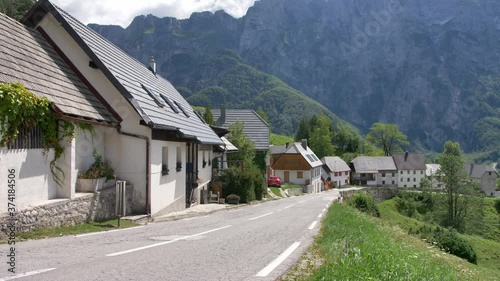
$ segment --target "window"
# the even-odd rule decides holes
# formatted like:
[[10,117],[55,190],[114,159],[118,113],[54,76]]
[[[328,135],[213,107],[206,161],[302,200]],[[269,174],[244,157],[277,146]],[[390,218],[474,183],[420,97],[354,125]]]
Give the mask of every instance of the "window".
[[171,100],[172,99],[170,99],[166,96],[165,95],[161,95],[162,99],[167,103],[172,110],[173,112],[178,113],[179,113],[179,111],[174,105]]
[[414,188],[416,188],[416,185],[413,185]]
[[174,101],[175,105],[177,105],[178,108],[182,111],[185,116],[189,118],[190,116],[188,112],[176,101]]
[[23,127],[19,130],[19,134],[15,140],[8,144],[8,149],[40,149],[44,147],[42,143],[41,130],[39,126],[28,129]]
[[407,174],[410,174],[410,171],[408,169]]
[[424,174],[424,171],[422,169],[421,174]]
[[165,106],[165,102],[160,98],[164,96],[157,93],[150,88],[142,84],[141,85],[145,91],[146,91],[149,96],[153,98],[156,103],[161,107],[163,107]]
[[382,177],[386,177],[386,174],[384,173],[382,173]]
[[416,171],[414,169],[413,174],[416,174]]
[[206,157],[206,151],[202,151],[203,156],[202,159],[203,159],[202,162],[202,168],[205,168],[207,164]]
[[382,181],[382,185],[385,185],[385,181]]
[[406,186],[408,185],[404,185],[404,188],[408,187]]
[[395,173],[392,173],[392,177],[395,177]]
[[363,173],[362,172],[361,177],[365,177],[367,175]]
[[303,172],[299,171],[297,173],[297,178],[298,178],[302,179],[303,177]]
[[349,174],[348,170],[347,172],[346,170],[345,175],[348,176]]
[[490,170],[489,175],[492,175],[492,172]]
[[392,181],[393,186],[395,183],[395,181]]
[[162,147],[162,168],[161,172],[163,176],[168,175],[169,171],[168,166],[168,147]]
[[410,182],[410,178],[408,178],[407,181]]
[[348,179],[346,179],[345,182],[345,184],[348,184]]
[[416,178],[413,178],[413,181],[416,182]]
[[403,174],[403,171],[400,171],[400,174]]
[[400,182],[403,182],[405,180],[402,178],[401,177]]
[[338,172],[335,172],[334,175],[336,178],[338,176]]

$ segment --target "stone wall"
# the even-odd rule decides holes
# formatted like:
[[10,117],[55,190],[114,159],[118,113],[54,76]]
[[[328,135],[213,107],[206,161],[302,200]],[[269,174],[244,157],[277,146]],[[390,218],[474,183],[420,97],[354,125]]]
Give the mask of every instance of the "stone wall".
[[[70,226],[93,221],[100,221],[115,218],[115,210],[116,192],[115,188],[110,188],[98,192],[86,194],[78,198],[71,200],[61,200],[57,202],[20,210],[16,214],[16,233],[26,232],[42,228],[49,228],[66,226]],[[0,220],[1,228],[0,239],[4,239],[8,230],[8,226],[10,222],[8,214],[0,214]],[[127,185],[127,214],[131,214],[133,189],[133,185]]]
[[303,195],[303,189],[301,188],[294,188],[290,189],[285,189],[284,192],[286,195],[290,197],[291,196],[299,196]]
[[401,189],[395,188],[387,188],[371,187],[367,187],[365,188],[354,190],[341,190],[339,191],[344,200],[347,199],[357,192],[365,192],[371,195],[377,203],[381,202],[388,199],[392,198],[398,194],[400,190]]

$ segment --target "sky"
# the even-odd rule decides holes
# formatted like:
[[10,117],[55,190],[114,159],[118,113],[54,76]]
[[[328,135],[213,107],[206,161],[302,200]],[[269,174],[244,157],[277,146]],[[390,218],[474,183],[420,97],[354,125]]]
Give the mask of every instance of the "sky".
[[82,0],[50,0],[55,4],[85,24],[96,23],[106,25],[112,24],[127,27],[136,16],[141,15],[153,14],[158,17],[164,17],[168,16],[183,19],[187,18],[194,12],[198,12],[207,11],[214,12],[222,9],[234,17],[238,18],[245,15],[249,7],[253,5],[256,0]]

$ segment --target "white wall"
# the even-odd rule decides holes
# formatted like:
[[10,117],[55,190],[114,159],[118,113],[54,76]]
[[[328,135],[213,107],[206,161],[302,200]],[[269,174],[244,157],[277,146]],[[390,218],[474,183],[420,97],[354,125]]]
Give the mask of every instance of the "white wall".
[[54,181],[50,170],[49,163],[54,157],[52,148],[47,155],[44,155],[42,149],[30,149],[8,150],[4,148],[0,150],[0,213],[7,212],[8,198],[8,184],[7,180],[9,175],[9,169],[15,169],[15,205],[17,210],[24,209],[32,205],[36,205],[46,200],[56,198],[57,190],[58,186]]
[[390,172],[384,171],[386,172],[379,172],[376,176],[377,182],[377,186],[386,187],[394,187],[398,186],[398,172],[396,171],[388,171]]
[[[48,14],[46,18],[39,24],[44,30],[93,86],[101,95],[122,118],[124,120],[120,123],[122,131],[151,138],[151,130],[148,128],[139,124],[141,119],[137,113],[104,75],[99,69],[93,69],[88,66],[90,59],[81,49],[78,45],[57,21],[52,15]],[[145,211],[146,205],[146,141],[141,139],[120,135],[115,128],[101,128],[103,136],[100,142],[94,143],[97,147],[101,146],[106,147],[104,154],[104,158],[110,160],[118,178],[127,181],[127,184],[134,184],[134,204],[133,209]],[[82,168],[88,164],[88,158],[83,157],[79,159],[78,165]],[[155,151],[150,151],[152,155],[156,154]]]
[[[331,172],[329,173],[329,177],[331,177],[332,182],[338,187],[348,185],[350,180],[350,171],[346,171],[341,171],[339,175],[337,176],[335,176],[335,172]],[[346,172],[347,172],[347,176],[346,173]],[[347,179],[347,184],[346,182]]]
[[76,169],[79,173],[83,173],[87,171],[94,162],[93,153],[94,149],[101,155],[106,155],[104,146],[105,142],[104,128],[99,126],[93,126],[93,132],[92,132],[78,128],[75,133],[76,147],[75,163]]
[[426,177],[425,172],[425,170],[402,170],[398,171],[398,187],[401,188],[408,187],[406,188],[414,187],[419,188],[421,180]]
[[[153,140],[151,147],[151,214],[152,216],[156,215],[168,208],[168,212],[179,211],[185,209],[186,168],[186,143],[182,142],[170,142]],[[168,175],[162,175],[162,148],[164,147],[168,148],[168,158],[167,162],[169,171]],[[182,164],[182,170],[178,172],[176,170],[177,154],[177,148],[180,147]]]

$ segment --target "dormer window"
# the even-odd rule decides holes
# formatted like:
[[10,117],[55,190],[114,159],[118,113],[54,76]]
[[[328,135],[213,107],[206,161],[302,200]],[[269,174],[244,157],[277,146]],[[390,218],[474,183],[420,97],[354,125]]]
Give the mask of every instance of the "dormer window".
[[164,107],[165,105],[165,103],[161,98],[160,94],[157,93],[150,88],[142,84],[141,85],[146,92],[147,92],[149,96],[151,96],[160,107]]

